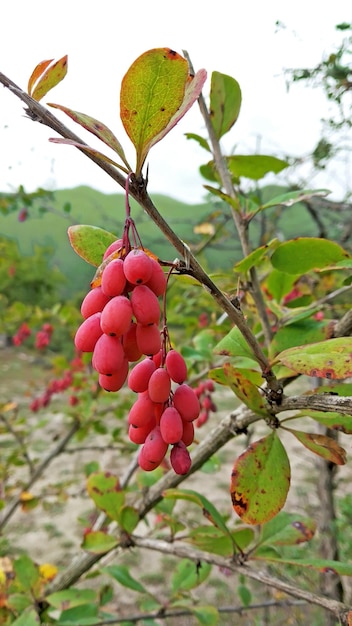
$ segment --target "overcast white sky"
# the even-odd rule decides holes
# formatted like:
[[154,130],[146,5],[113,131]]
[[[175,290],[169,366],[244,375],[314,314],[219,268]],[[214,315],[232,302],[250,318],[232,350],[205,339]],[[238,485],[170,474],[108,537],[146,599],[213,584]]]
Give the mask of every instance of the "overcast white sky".
[[[283,68],[315,65],[339,38],[333,26],[339,22],[351,20],[351,0],[337,0],[333,3],[273,0],[240,2],[236,0],[201,1],[183,0],[173,3],[157,0],[135,0],[127,3],[116,0],[59,0],[54,3],[38,0],[33,3],[20,0],[5,0],[1,9],[0,70],[25,90],[31,72],[39,61],[69,55],[68,75],[42,102],[55,102],[96,117],[110,127],[120,140],[130,162],[134,162],[133,148],[123,130],[119,118],[119,94],[121,79],[132,62],[145,51],[157,47],[170,47],[181,53],[187,49],[196,70],[205,67],[209,76],[203,94],[208,95],[211,72],[215,70],[231,75],[239,81],[243,96],[242,108],[238,122],[224,143],[226,150],[234,147],[237,154],[259,151],[279,156],[288,153],[299,156],[311,150],[319,136],[319,119],[326,114],[326,104],[319,92],[295,87],[287,95]],[[47,141],[54,132],[25,118],[20,100],[0,86],[0,191],[12,190],[22,183],[29,192],[40,186],[53,189],[87,184],[107,193],[122,191],[108,176],[72,147],[52,144]],[[184,132],[205,133],[196,104],[172,132],[151,150],[149,157],[149,191],[164,193],[185,201],[198,202],[204,197],[203,181],[198,174],[198,167],[208,160],[208,155],[194,142],[185,140]],[[345,164],[332,181],[313,181],[329,187],[336,197],[343,193],[349,166]],[[84,139],[104,152],[104,146],[58,111],[59,118]],[[276,29],[277,20],[285,24],[286,29]]]

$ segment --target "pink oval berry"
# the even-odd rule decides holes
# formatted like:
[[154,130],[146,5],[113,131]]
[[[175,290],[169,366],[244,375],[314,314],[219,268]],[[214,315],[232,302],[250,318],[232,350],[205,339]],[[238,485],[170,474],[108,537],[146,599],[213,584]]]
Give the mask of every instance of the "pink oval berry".
[[97,312],[89,317],[81,324],[77,330],[74,340],[75,346],[79,351],[86,352],[93,352],[96,343],[99,338],[102,334],[102,330],[100,325],[101,317],[101,313]]
[[187,376],[187,368],[186,363],[183,357],[179,352],[174,349],[170,349],[166,356],[165,362],[165,366],[172,380],[177,383],[181,384],[186,380]]
[[153,267],[152,266],[150,257],[142,250],[137,248],[131,250],[124,259],[124,271],[127,281],[135,285],[147,283],[151,276]]
[[169,397],[171,389],[171,380],[169,375],[165,368],[159,366],[152,374],[149,380],[148,387],[148,392],[150,399],[154,402],[159,403],[163,403],[167,401]]

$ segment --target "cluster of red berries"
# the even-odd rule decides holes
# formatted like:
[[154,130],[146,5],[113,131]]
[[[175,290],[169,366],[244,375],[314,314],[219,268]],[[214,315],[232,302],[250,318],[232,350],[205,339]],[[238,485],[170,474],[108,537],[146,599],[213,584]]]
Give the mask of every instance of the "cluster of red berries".
[[[158,298],[164,295],[167,287],[167,278],[159,262],[141,247],[130,247],[128,238],[124,237],[109,246],[104,255],[98,281],[94,280],[91,289],[82,301],[81,312],[84,320],[75,334],[75,346],[81,352],[92,352],[92,366],[99,373],[99,386],[108,391],[118,391],[128,378],[128,387],[139,395],[129,414],[129,436],[131,441],[142,446],[139,456],[139,464],[142,469],[150,471],[160,466],[171,444],[170,461],[175,473],[186,474],[192,465],[187,447],[193,442],[194,434],[193,421],[199,417],[200,405],[196,392],[185,382],[187,375],[187,367],[182,355],[171,347],[165,320],[159,330],[161,312]],[[129,365],[132,361],[137,362],[129,374]]]
[[15,334],[12,338],[12,344],[16,346],[20,346],[31,334],[31,330],[28,325],[28,324],[24,322],[21,325]]
[[[133,248],[124,256],[123,240],[116,240],[106,251],[103,258],[103,268],[100,284],[89,291],[82,302],[81,311],[84,321],[77,330],[74,341],[77,349],[83,352],[92,352],[92,366],[99,374],[99,385],[107,391],[118,391],[126,381],[130,362],[138,361],[144,355],[153,355],[159,352],[161,345],[161,338],[159,329],[160,309],[158,297],[166,291],[166,277],[159,263],[141,248]],[[116,253],[119,258],[112,258]]]
[[67,370],[61,378],[55,379],[49,382],[49,383],[43,394],[33,399],[30,405],[30,409],[34,412],[38,411],[42,408],[47,407],[51,401],[53,395],[64,391],[72,385],[73,381],[73,376],[71,371]]
[[217,412],[217,407],[213,401],[211,395],[215,391],[215,387],[213,381],[209,379],[200,382],[194,390],[196,394],[199,399],[200,405],[200,412],[195,424],[196,427],[200,427],[204,425],[208,420],[211,412]]
[[128,418],[130,440],[137,444],[142,444],[138,459],[139,466],[146,471],[151,471],[161,464],[171,444],[170,462],[172,467],[177,474],[186,474],[191,466],[191,459],[187,448],[194,440],[194,427],[193,422],[199,417],[200,407],[198,398],[195,392],[185,381],[187,377],[187,366],[181,354],[174,349],[166,351],[162,348],[156,355],[143,359],[132,369],[128,378],[128,387],[139,395],[130,411]]
[[41,350],[45,348],[49,345],[53,331],[54,330],[52,325],[48,323],[45,323],[39,331],[37,332],[35,340],[35,348]]

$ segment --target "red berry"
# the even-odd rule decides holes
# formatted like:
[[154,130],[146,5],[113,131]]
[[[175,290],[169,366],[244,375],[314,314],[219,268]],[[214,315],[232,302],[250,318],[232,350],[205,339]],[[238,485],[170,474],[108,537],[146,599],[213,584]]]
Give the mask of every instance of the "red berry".
[[131,322],[129,330],[123,335],[122,340],[124,351],[127,359],[131,362],[137,361],[141,358],[142,354],[138,347],[136,339],[136,330],[137,326],[135,322]]
[[159,352],[161,348],[161,340],[159,328],[156,324],[147,325],[137,324],[136,337],[137,345],[142,354],[149,355],[153,355]]
[[169,375],[165,368],[159,367],[154,371],[150,377],[148,385],[148,392],[149,396],[153,402],[159,403],[163,403],[167,401],[169,397],[171,389],[171,380]]
[[150,463],[154,463],[155,467],[159,465],[164,458],[168,448],[168,444],[162,438],[159,426],[156,426],[148,435],[143,446],[142,451],[143,449],[142,456]]
[[162,437],[166,443],[170,444],[174,444],[181,440],[183,433],[183,424],[182,419],[178,411],[174,407],[170,406],[165,409],[161,416],[160,421],[160,429]]
[[99,374],[99,385],[105,390],[111,392],[115,392],[122,388],[126,380],[128,372],[128,363],[127,359],[124,359],[121,368],[116,372],[109,376],[103,374]]
[[136,364],[129,374],[128,381],[128,385],[131,390],[137,393],[143,392],[147,390],[149,381],[156,368],[155,364],[151,358],[145,358],[144,360]]
[[152,273],[150,278],[147,282],[146,285],[154,292],[156,296],[160,296],[164,294],[166,290],[167,284],[167,279],[165,274],[160,264],[154,258],[150,258],[152,265]]
[[141,393],[136,401],[132,406],[129,412],[128,419],[128,424],[137,427],[139,427],[154,420],[155,423],[154,403],[150,399],[147,393]]
[[79,351],[86,352],[93,352],[96,343],[99,338],[102,334],[102,330],[100,324],[101,317],[101,313],[97,312],[86,319],[79,327],[76,333],[74,340],[75,346]]
[[120,336],[127,332],[131,325],[132,311],[131,303],[127,297],[120,295],[111,299],[104,308],[101,314],[101,327],[103,332],[109,335],[113,335]]
[[177,383],[182,383],[186,380],[187,376],[187,367],[184,359],[180,353],[173,349],[171,349],[166,356],[165,362],[165,366],[172,380]]
[[102,275],[101,286],[103,293],[111,297],[121,295],[125,288],[126,284],[126,280],[123,267],[124,265],[122,259],[113,259],[105,268]]
[[97,287],[90,290],[87,294],[82,302],[81,307],[81,311],[82,317],[86,319],[95,313],[101,312],[107,303],[111,299],[106,295],[104,294],[101,287]]
[[127,255],[124,260],[124,272],[127,280],[134,285],[146,283],[151,277],[153,267],[149,256],[141,249],[132,249]]
[[155,426],[155,419],[154,419],[139,427],[132,425],[129,426],[128,433],[129,438],[133,443],[138,444],[143,444],[150,433]]
[[170,455],[170,461],[173,468],[176,474],[182,475],[187,474],[191,467],[192,462],[188,450],[183,442],[179,442],[173,446]]
[[194,390],[190,386],[184,383],[177,387],[174,393],[173,398],[173,402],[175,407],[179,412],[183,420],[188,421],[192,421],[198,417],[200,410],[200,405],[199,400]]
[[98,340],[95,346],[92,357],[92,365],[100,374],[111,375],[120,369],[125,358],[124,352],[122,346],[121,339],[117,337],[113,337],[105,334],[103,334]]
[[158,324],[160,317],[160,307],[158,299],[154,292],[145,285],[137,285],[132,292],[131,297],[131,303],[134,316],[137,322],[146,325],[155,323]]
[[194,439],[194,423],[183,420],[183,431],[182,438],[181,438],[185,445],[187,446],[191,445]]
[[104,260],[114,252],[117,251],[122,248],[123,243],[122,239],[118,239],[109,245],[104,254],[103,259]]

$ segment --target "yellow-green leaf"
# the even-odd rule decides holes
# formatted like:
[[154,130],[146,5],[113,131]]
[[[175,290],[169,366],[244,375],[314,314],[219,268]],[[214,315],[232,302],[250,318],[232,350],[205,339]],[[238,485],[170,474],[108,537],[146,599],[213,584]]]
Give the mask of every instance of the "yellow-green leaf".
[[[31,93],[32,98],[39,102],[48,92],[60,82],[61,82],[67,73],[68,59],[67,54],[53,64],[49,66],[46,61],[42,62],[43,66],[43,69],[46,68],[43,74],[39,78]],[[40,70],[36,69],[42,65],[40,63],[34,71],[35,76]],[[31,88],[33,85],[33,80],[31,76],[30,81]]]
[[137,155],[136,174],[139,175],[149,149],[151,141],[164,129],[181,105],[184,98],[186,84],[189,76],[187,60],[176,52],[168,48],[156,48],[146,52],[136,59],[130,67],[122,80],[120,96],[120,113],[122,122],[127,133],[135,147]]

